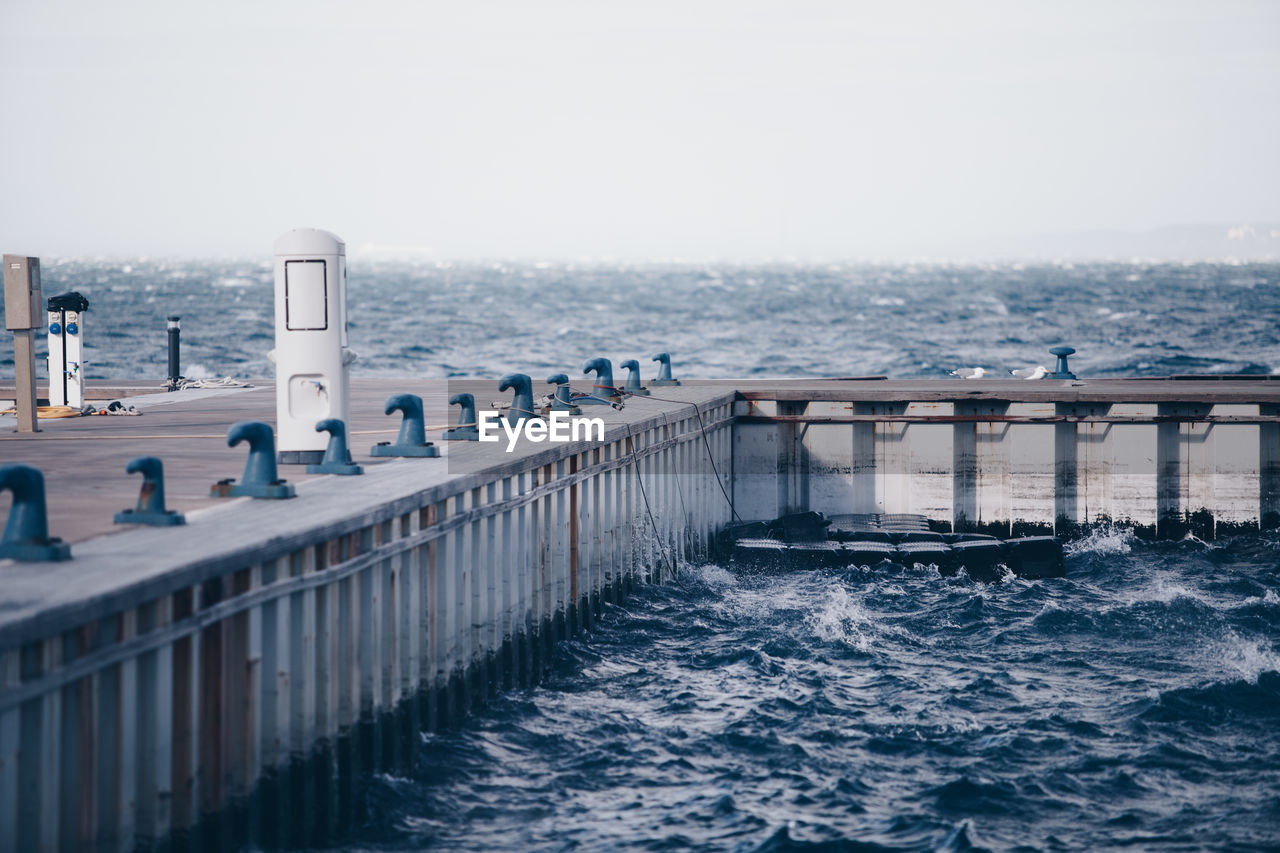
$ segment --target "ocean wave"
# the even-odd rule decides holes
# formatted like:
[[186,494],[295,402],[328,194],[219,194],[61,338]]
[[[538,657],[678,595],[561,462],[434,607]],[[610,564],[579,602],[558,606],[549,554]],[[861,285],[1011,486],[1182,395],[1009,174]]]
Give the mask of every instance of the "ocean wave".
[[716,564],[699,564],[685,569],[685,573],[690,574],[694,577],[704,586],[714,590],[721,590],[738,585],[737,576],[726,568]]
[[864,652],[870,651],[874,642],[871,632],[862,630],[871,626],[872,621],[860,601],[851,596],[843,585],[833,585],[818,611],[810,617],[809,623],[816,637],[827,642],[840,642]]
[[1168,604],[1180,599],[1188,599],[1213,608],[1215,604],[1209,596],[1183,578],[1166,571],[1157,571],[1141,586],[1123,591],[1120,595],[1122,606],[1128,607],[1138,604],[1151,602]]
[[1225,672],[1232,674],[1250,684],[1257,684],[1260,677],[1267,673],[1274,674],[1280,673],[1280,656],[1268,641],[1241,638],[1233,632],[1228,632],[1224,638],[1210,645],[1206,652],[1208,658],[1220,664]]
[[1224,725],[1241,716],[1256,723],[1267,721],[1271,724],[1280,723],[1280,675],[1273,671],[1263,671],[1252,681],[1244,679],[1213,683],[1207,686],[1179,688],[1161,692],[1156,703],[1139,716],[1143,721],[1166,723],[1190,723],[1198,725]]
[[1069,557],[1088,554],[1099,555],[1114,555],[1131,553],[1133,545],[1139,541],[1132,529],[1110,523],[1100,523],[1092,526],[1083,538],[1068,541],[1064,546],[1064,555]]

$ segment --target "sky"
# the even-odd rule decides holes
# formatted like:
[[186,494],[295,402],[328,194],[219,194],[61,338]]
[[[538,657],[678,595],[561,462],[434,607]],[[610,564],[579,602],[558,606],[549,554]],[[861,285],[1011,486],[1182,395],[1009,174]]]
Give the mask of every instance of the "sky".
[[1280,2],[855,2],[663,2],[242,2],[3,0],[0,9],[0,237],[4,251],[57,256],[251,256],[268,254],[275,237],[295,225],[338,232],[352,250],[416,253],[435,258],[838,259],[935,253],[1022,236],[1104,229],[1139,231],[1197,223],[1280,223]]

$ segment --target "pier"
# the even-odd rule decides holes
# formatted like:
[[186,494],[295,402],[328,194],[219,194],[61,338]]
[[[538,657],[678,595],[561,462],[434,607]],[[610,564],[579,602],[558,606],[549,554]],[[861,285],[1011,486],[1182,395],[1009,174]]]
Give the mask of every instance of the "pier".
[[[717,532],[733,519],[766,519],[792,511],[920,513],[941,529],[1009,533],[1060,532],[1103,521],[1129,524],[1146,536],[1213,536],[1280,525],[1280,383],[1264,378],[1038,381],[836,379],[690,382],[585,412],[606,420],[605,440],[561,444],[445,442],[442,458],[371,459],[369,445],[394,436],[398,420],[381,414],[389,394],[421,394],[429,426],[450,422],[448,396],[466,387],[481,401],[499,398],[495,382],[353,381],[349,443],[363,476],[306,475],[301,465],[280,467],[298,494],[288,501],[209,497],[213,482],[240,474],[244,448],[227,448],[226,430],[233,421],[274,419],[272,383],[208,394],[178,392],[135,418],[88,417],[43,423],[40,434],[0,433],[0,459],[34,465],[45,473],[50,533],[71,543],[72,559],[53,563],[0,563],[0,850],[200,848],[319,843],[341,836],[359,814],[361,778],[411,763],[420,732],[450,723],[500,690],[537,682],[557,641],[590,628],[607,602],[620,601],[636,584],[669,580],[686,562],[712,556]],[[146,453],[164,459],[169,506],[186,514],[186,525],[151,528],[115,525],[112,514],[134,504],[139,480],[123,472],[127,460]]]

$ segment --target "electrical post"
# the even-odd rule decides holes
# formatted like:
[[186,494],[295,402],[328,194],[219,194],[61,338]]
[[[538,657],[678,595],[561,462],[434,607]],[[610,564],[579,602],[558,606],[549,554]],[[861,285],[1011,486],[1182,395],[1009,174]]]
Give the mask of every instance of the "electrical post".
[[168,349],[168,378],[171,390],[176,390],[182,376],[180,370],[180,316],[170,315],[167,319]]

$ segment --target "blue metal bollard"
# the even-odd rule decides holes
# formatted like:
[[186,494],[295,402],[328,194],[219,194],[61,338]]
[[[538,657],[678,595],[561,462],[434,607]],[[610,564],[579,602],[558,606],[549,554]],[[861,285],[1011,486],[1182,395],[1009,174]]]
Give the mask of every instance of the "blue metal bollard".
[[49,536],[43,474],[36,468],[20,464],[0,465],[0,491],[7,489],[13,493],[12,503],[0,543],[0,557],[21,561],[40,562],[67,560],[71,558],[70,546],[58,538]]
[[614,385],[611,361],[606,358],[595,358],[585,362],[582,369],[584,374],[597,373],[591,395],[581,395],[572,398],[573,402],[582,405],[612,405],[622,400],[621,396],[617,391]]
[[143,524],[155,526],[169,526],[185,524],[185,516],[175,511],[166,509],[163,468],[162,461],[156,457],[147,456],[136,458],[128,462],[125,468],[126,473],[142,473],[143,481],[135,508],[116,513],[114,517],[114,524]]
[[650,396],[650,391],[641,385],[640,368],[638,360],[631,359],[621,363],[620,368],[630,370],[623,389],[624,394],[628,394],[642,396]]
[[453,394],[449,400],[449,404],[461,406],[456,427],[443,431],[442,440],[459,440],[478,441],[479,435],[474,396],[470,393],[463,393]]
[[228,432],[227,445],[233,447],[245,440],[249,445],[249,453],[243,475],[238,485],[233,478],[220,481],[211,488],[211,497],[249,497],[269,499],[283,499],[296,497],[293,485],[278,477],[276,463],[274,435],[271,426],[263,422],[241,421],[232,425]]
[[581,415],[581,408],[571,402],[571,394],[568,375],[564,373],[557,373],[547,377],[546,382],[556,386],[553,399],[549,407],[544,410],[545,415],[556,411],[565,412],[571,415]]
[[306,469],[307,473],[346,475],[358,475],[363,473],[362,467],[354,463],[348,448],[346,424],[343,420],[336,418],[320,420],[315,427],[317,432],[330,432],[330,439],[321,463],[307,465]]
[[518,427],[527,419],[536,418],[533,403],[531,378],[527,374],[519,373],[513,373],[503,377],[500,381],[499,391],[513,390],[513,400],[511,406],[503,417],[508,423]]
[[658,376],[650,382],[650,386],[678,386],[682,383],[672,377],[670,362],[670,355],[666,352],[660,352],[653,356],[652,361],[659,362],[659,369]]
[[403,412],[403,417],[397,439],[395,443],[381,442],[371,448],[370,454],[377,457],[436,457],[440,455],[439,450],[434,444],[426,441],[422,399],[418,395],[402,394],[389,397],[385,405],[385,414],[389,415],[396,410]]
[[1050,349],[1049,353],[1057,357],[1057,361],[1054,372],[1049,374],[1047,378],[1054,379],[1077,379],[1074,373],[1070,372],[1067,357],[1077,352],[1074,348],[1067,346],[1058,346]]

